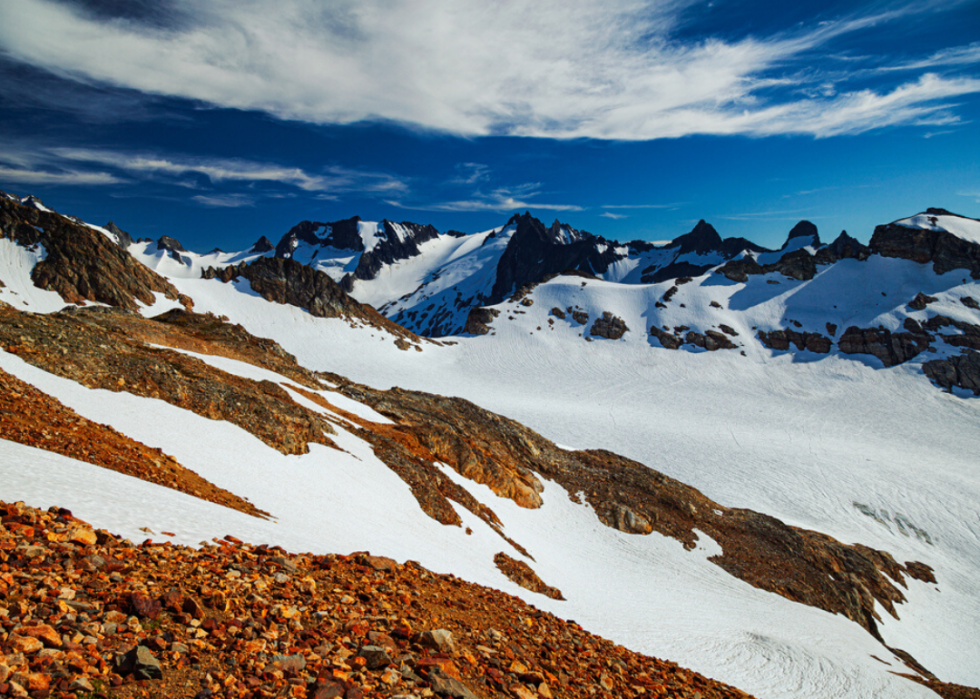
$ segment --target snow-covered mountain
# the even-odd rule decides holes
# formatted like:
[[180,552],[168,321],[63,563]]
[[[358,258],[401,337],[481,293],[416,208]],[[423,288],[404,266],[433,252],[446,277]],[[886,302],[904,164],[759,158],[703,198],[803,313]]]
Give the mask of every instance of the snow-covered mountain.
[[[18,440],[4,421],[1,499],[68,507],[82,518],[142,541],[141,526],[187,544],[225,535],[314,552],[369,550],[503,589],[638,651],[666,657],[763,697],[935,696],[897,673],[932,672],[945,681],[979,685],[980,567],[977,401],[969,384],[977,334],[980,223],[937,210],[877,228],[868,247],[844,237],[825,247],[812,225],[797,225],[780,252],[724,241],[705,223],[664,249],[612,243],[561,225],[546,228],[526,215],[483,234],[449,235],[378,223],[310,228],[326,246],[296,237],[300,259],[277,256],[268,240],[241,253],[190,253],[169,240],[122,243],[119,234],[6,198],[0,206],[0,372],[26,385],[6,410],[38,428]],[[353,281],[354,297],[376,294],[388,319],[343,294],[329,261],[348,250],[345,275],[357,270],[365,253],[394,240],[419,252],[382,265],[373,278]],[[390,323],[403,310],[427,311],[455,324],[483,313],[484,332],[430,342]],[[521,588],[493,563],[501,551],[529,566],[567,599],[558,600]],[[117,472],[101,446],[124,438],[136,463],[157,485]],[[644,267],[683,265],[688,274],[643,283]],[[186,487],[182,467],[207,483]],[[249,515],[248,506],[270,514],[271,521]],[[72,439],[82,425],[96,436]]]

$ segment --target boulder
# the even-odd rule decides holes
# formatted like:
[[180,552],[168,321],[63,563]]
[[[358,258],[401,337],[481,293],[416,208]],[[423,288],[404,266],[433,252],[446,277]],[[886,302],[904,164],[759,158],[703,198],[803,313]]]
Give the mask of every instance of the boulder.
[[861,328],[852,325],[846,329],[838,341],[840,351],[847,354],[870,354],[879,358],[886,367],[896,366],[909,360],[928,348],[932,337],[926,333],[920,334],[910,332],[894,333],[882,327],[874,328]]
[[908,304],[909,308],[919,311],[924,310],[928,304],[933,303],[938,299],[932,296],[927,295],[920,291],[913,300]]
[[674,350],[678,349],[683,343],[682,338],[664,331],[656,326],[651,326],[649,333],[658,339],[663,347],[667,349]]

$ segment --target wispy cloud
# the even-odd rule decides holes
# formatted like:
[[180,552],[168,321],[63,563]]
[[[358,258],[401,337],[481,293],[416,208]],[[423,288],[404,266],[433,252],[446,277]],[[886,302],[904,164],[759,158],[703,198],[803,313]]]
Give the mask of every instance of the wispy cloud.
[[[806,214],[813,209],[807,208],[805,209],[777,210],[773,210],[757,212],[744,212],[717,216],[724,220],[743,221],[784,220],[791,220],[798,221],[800,217]],[[818,216],[810,216],[807,218],[822,218]]]
[[56,171],[6,167],[0,166],[0,181],[30,185],[111,185],[121,183],[121,179],[111,174],[103,172],[83,172],[71,170],[63,171]]
[[191,175],[202,176],[214,183],[282,184],[313,193],[335,193],[356,191],[362,193],[390,193],[404,191],[408,188],[405,182],[387,174],[358,171],[346,168],[330,167],[319,173],[311,173],[299,168],[239,159],[200,158],[165,156],[83,148],[54,148],[51,153],[66,160],[92,163],[117,168],[137,176],[175,178]]
[[667,204],[635,204],[601,205],[602,209],[610,210],[633,209],[674,209],[682,205],[679,203],[669,203]]
[[565,211],[583,211],[582,207],[577,205],[540,202],[536,200],[540,193],[538,184],[527,184],[516,187],[496,189],[488,193],[477,191],[467,198],[450,201],[416,204],[393,200],[386,202],[391,205],[408,209],[454,212],[477,212],[486,211],[503,212],[527,209]]
[[[895,11],[842,18],[768,36],[702,40],[689,44],[675,38],[680,16],[695,0],[515,0],[487,5],[446,0],[393,3],[376,0],[280,0],[274,13],[260,0],[178,2],[179,14],[163,12],[149,17],[108,17],[56,0],[0,0],[0,48],[12,57],[67,77],[236,108],[260,110],[282,118],[318,123],[346,124],[366,120],[388,120],[461,135],[503,134],[542,137],[641,140],[697,134],[811,134],[816,136],[855,133],[897,124],[956,123],[950,99],[980,91],[980,79],[914,74],[903,83],[853,91],[792,69],[840,37],[896,20],[927,4],[908,4]],[[979,48],[973,44],[903,65],[906,72],[972,63]]]
[[969,45],[946,49],[935,53],[923,59],[901,63],[880,68],[881,71],[905,71],[937,68],[943,66],[959,66],[980,63],[980,42],[976,42]]
[[255,205],[254,199],[244,194],[229,194],[225,195],[196,195],[191,198],[194,201],[207,207],[228,208],[250,207]]
[[624,214],[618,214],[607,211],[600,214],[600,216],[615,220],[619,220],[624,219],[629,217]]

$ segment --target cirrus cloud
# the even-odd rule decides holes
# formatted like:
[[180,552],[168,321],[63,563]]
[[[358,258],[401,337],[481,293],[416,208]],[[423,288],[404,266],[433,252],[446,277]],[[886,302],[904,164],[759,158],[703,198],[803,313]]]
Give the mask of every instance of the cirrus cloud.
[[[0,0],[0,46],[8,55],[64,76],[234,108],[261,110],[280,118],[335,125],[378,119],[467,136],[499,134],[553,138],[640,140],[700,134],[764,136],[789,133],[822,136],[856,133],[898,124],[948,124],[958,122],[949,100],[980,91],[980,79],[932,74],[913,76],[902,83],[853,90],[839,84],[828,90],[821,75],[803,77],[786,67],[846,34],[864,31],[915,10],[903,9],[816,23],[814,30],[790,30],[767,37],[707,38],[688,43],[675,38],[682,12],[694,4],[692,0],[504,0],[490,4],[437,0],[411,2],[283,0],[274,9],[257,0],[173,0],[149,23],[130,16],[100,16],[70,3],[47,0]],[[977,49],[972,45],[957,53],[938,55],[905,68],[970,64]]]

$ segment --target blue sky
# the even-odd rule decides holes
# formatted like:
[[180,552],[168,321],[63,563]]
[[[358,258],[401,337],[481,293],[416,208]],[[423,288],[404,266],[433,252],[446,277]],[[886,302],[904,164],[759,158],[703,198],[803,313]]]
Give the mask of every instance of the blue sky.
[[980,2],[805,2],[582,0],[463,2],[456,0],[281,0],[273,5],[255,0],[0,0],[0,189],[35,194],[57,209],[99,224],[111,219],[137,236],[173,235],[193,249],[241,249],[263,234],[275,240],[301,219],[332,220],[352,216],[414,221],[469,232],[491,228],[524,209],[613,239],[667,240],[686,232],[702,217],[726,236],[737,235],[777,247],[796,220],[811,219],[828,241],[843,229],[865,241],[875,226],[935,205],[980,218]]

